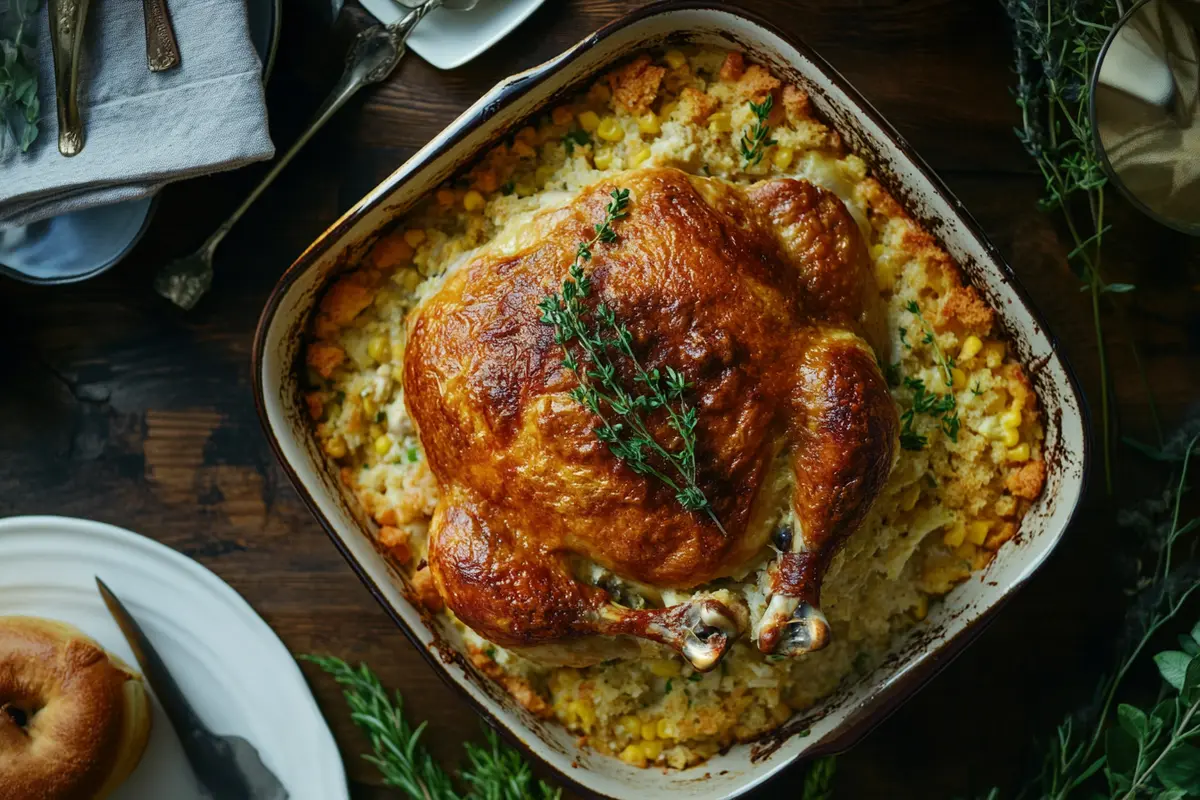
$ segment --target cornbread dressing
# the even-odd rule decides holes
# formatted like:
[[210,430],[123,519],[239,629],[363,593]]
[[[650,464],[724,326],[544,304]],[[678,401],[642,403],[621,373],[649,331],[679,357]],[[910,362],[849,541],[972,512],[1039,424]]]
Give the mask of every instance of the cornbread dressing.
[[[361,262],[335,280],[319,303],[306,353],[308,407],[323,448],[377,526],[371,531],[381,550],[410,576],[414,590],[429,610],[445,614],[473,662],[534,714],[557,718],[595,749],[636,765],[690,766],[733,743],[761,736],[879,662],[895,634],[923,620],[931,603],[986,564],[1010,537],[1045,484],[1042,421],[1031,383],[994,328],[993,312],[933,237],[911,218],[831,129],[815,117],[806,93],[732,51],[698,49],[640,54],[495,147],[459,178],[440,187],[381,236]],[[812,185],[838,199],[864,242],[880,318],[865,334],[906,430],[893,467],[859,525],[830,560],[821,585],[820,609],[830,626],[827,647],[795,657],[764,654],[748,632],[733,642],[716,669],[701,673],[664,644],[632,637],[616,651],[589,637],[504,649],[482,637],[450,612],[429,567],[428,534],[442,495],[410,413],[403,383],[413,310],[436,296],[462,268],[485,257],[501,264],[541,242],[548,220],[596,187],[643,186],[648,176],[682,174],[716,192],[749,192],[768,207],[773,186]],[[573,559],[574,578],[629,610],[663,609],[709,599],[747,611],[750,630],[768,613],[778,542],[758,543],[755,554],[711,571],[705,582],[634,580],[630,570],[589,558]],[[792,511],[785,499],[795,480],[786,470],[771,470],[758,489],[759,496],[781,498],[774,519],[783,524]],[[769,137],[760,159],[747,159],[742,141],[769,95]],[[953,420],[922,405],[930,394],[952,394]]]

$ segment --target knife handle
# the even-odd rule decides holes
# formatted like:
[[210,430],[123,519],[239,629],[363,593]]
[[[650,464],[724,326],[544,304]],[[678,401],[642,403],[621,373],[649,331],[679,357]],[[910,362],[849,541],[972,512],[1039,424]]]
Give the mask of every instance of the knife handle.
[[162,72],[177,67],[180,63],[180,53],[165,0],[143,0],[146,35],[147,63],[149,70],[153,72]]
[[51,31],[51,41],[55,75],[60,153],[65,156],[74,156],[82,150],[84,145],[84,130],[78,102],[78,79],[84,28],[90,0],[51,0],[49,4]]

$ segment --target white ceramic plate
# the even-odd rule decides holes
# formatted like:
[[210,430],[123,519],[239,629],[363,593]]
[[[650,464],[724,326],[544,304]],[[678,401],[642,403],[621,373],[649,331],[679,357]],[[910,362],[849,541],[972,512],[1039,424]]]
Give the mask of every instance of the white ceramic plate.
[[[0,614],[40,616],[72,623],[133,666],[138,663],[97,592],[94,576],[102,577],[138,621],[200,716],[216,733],[244,736],[286,787],[291,800],[347,800],[348,792],[338,749],[293,658],[272,631],[234,590],[203,566],[152,540],[110,525],[61,517],[17,517],[0,520]],[[111,800],[202,800],[206,796],[195,781],[173,729],[155,699],[151,737],[141,764]]]
[[[545,0],[481,0],[478,6],[468,13],[439,9],[432,12],[414,29],[407,46],[438,69],[453,69],[473,59],[505,36],[537,9]],[[394,23],[406,12],[392,0],[362,0],[362,5],[384,24]],[[414,4],[416,0],[407,0],[406,5]]]

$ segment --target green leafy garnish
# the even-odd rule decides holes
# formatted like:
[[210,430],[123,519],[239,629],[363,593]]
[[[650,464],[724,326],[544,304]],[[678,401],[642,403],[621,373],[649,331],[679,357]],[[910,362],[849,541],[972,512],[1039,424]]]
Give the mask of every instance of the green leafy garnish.
[[[942,431],[952,442],[956,442],[961,425],[956,405],[956,398],[952,390],[942,394],[929,391],[922,380],[905,376],[902,384],[913,392],[912,406],[901,414],[900,445],[905,450],[922,450],[928,443],[928,438],[916,432],[914,425],[916,415],[924,414],[937,418]],[[953,377],[951,371],[955,365],[954,360],[946,356],[937,341],[934,329],[923,315],[916,301],[910,301],[904,308],[917,317],[921,327],[920,343],[930,347],[937,367],[947,389],[952,387]],[[907,340],[907,328],[900,327],[900,341],[911,350],[911,346]]]
[[35,48],[37,32],[36,27],[40,0],[10,0],[6,12],[0,14],[0,156],[5,156],[11,142],[20,152],[26,152],[38,135],[38,118],[41,111],[38,96],[38,70]]
[[[612,454],[639,475],[651,475],[674,491],[676,499],[686,510],[706,513],[724,534],[725,530],[697,482],[696,451],[697,411],[684,400],[690,385],[683,374],[672,368],[645,370],[633,350],[633,336],[624,323],[618,322],[612,309],[600,302],[592,312],[583,302],[591,295],[591,281],[584,269],[598,243],[610,244],[618,240],[612,224],[628,215],[629,189],[613,190],[604,221],[594,225],[595,234],[590,240],[580,243],[560,292],[545,297],[539,304],[542,322],[555,328],[555,342],[564,350],[562,365],[575,374],[578,384],[569,395],[599,418],[600,424],[593,430],[598,439],[607,445]],[[666,413],[668,425],[681,442],[677,450],[670,450],[651,435],[646,416],[660,410]],[[631,367],[640,390],[627,391],[620,383],[612,356],[625,359]],[[582,362],[569,346],[575,342],[586,358]]]
[[590,135],[586,130],[578,129],[564,135],[562,139],[567,155],[572,155],[576,146],[581,146],[590,145],[592,142]]
[[770,128],[767,122],[774,103],[773,96],[769,94],[761,103],[750,102],[750,107],[756,118],[755,123],[741,136],[740,151],[747,167],[759,164],[763,159],[766,147],[773,145],[777,142],[769,137]]
[[836,770],[836,758],[832,756],[815,759],[809,767],[805,777],[801,796],[801,800],[833,800],[833,780]]
[[451,777],[433,758],[420,740],[428,723],[424,722],[413,729],[402,714],[402,696],[397,692],[390,698],[375,674],[364,664],[355,668],[338,658],[301,655],[300,659],[317,665],[341,685],[354,722],[368,737],[374,753],[362,757],[378,768],[386,785],[397,788],[416,800],[559,800],[561,792],[534,778],[530,767],[517,751],[504,744],[492,729],[484,727],[486,746],[464,743],[468,765],[458,775],[469,790],[460,795]]
[[[1125,678],[1138,665],[1149,643],[1173,622],[1200,585],[1200,567],[1194,559],[1196,541],[1181,541],[1186,535],[1200,529],[1200,517],[1181,520],[1182,500],[1186,491],[1190,461],[1200,442],[1200,434],[1176,438],[1169,447],[1171,460],[1182,458],[1179,473],[1166,492],[1138,507],[1119,512],[1118,524],[1139,534],[1138,570],[1124,627],[1116,637],[1120,645],[1117,663],[1100,682],[1091,704],[1062,720],[1043,757],[1041,772],[1022,794],[1057,800],[1073,796],[1124,798],[1180,798],[1200,793],[1200,622],[1177,638],[1181,649],[1160,651],[1153,659],[1163,680],[1158,699],[1141,706],[1116,702]],[[997,788],[988,797],[1002,797]]]

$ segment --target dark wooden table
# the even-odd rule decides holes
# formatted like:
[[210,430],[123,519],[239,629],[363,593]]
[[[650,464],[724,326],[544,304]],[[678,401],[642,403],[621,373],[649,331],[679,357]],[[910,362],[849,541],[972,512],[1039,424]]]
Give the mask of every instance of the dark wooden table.
[[[101,278],[69,288],[34,288],[0,278],[0,515],[55,513],[100,519],[147,534],[207,565],[243,594],[295,653],[326,652],[372,664],[387,684],[403,689],[412,719],[430,719],[429,743],[449,763],[458,763],[461,740],[480,735],[476,716],[433,674],[351,572],[302,505],[270,453],[252,406],[249,369],[251,338],[260,309],[277,276],[325,227],[500,78],[546,59],[639,2],[550,0],[513,36],[468,66],[442,73],[411,56],[390,80],[351,103],[308,147],[232,233],[218,253],[216,283],[201,307],[182,314],[149,288],[156,266],[196,246],[240,198],[264,168],[174,185],[164,192],[152,229],[126,262]],[[957,193],[1017,270],[1093,397],[1097,396],[1096,350],[1089,307],[1064,265],[1066,250],[1055,220],[1035,210],[1040,181],[1015,139],[1008,33],[999,4],[990,0],[861,0],[851,3],[744,0],[749,6],[812,44],[891,120]],[[1086,508],[1056,555],[967,653],[840,761],[838,797],[964,797],[995,782],[1011,782],[1066,708],[1087,698],[1104,663],[1121,609],[1120,584],[1104,553],[1114,538],[1113,509],[1163,480],[1153,466],[1124,449],[1115,501],[1094,481]],[[1104,315],[1124,433],[1151,439],[1154,430],[1128,342],[1138,341],[1165,425],[1174,426],[1200,394],[1200,243],[1157,227],[1117,201],[1108,248],[1109,280],[1136,283],[1139,290],[1125,297],[1127,327]],[[331,29],[326,2],[289,0],[269,102],[276,145],[288,144],[336,77],[348,37],[367,20],[358,8],[347,8]],[[392,797],[357,755],[364,748],[332,683],[305,667],[342,748],[355,799]],[[796,795],[797,769],[768,791]]]

